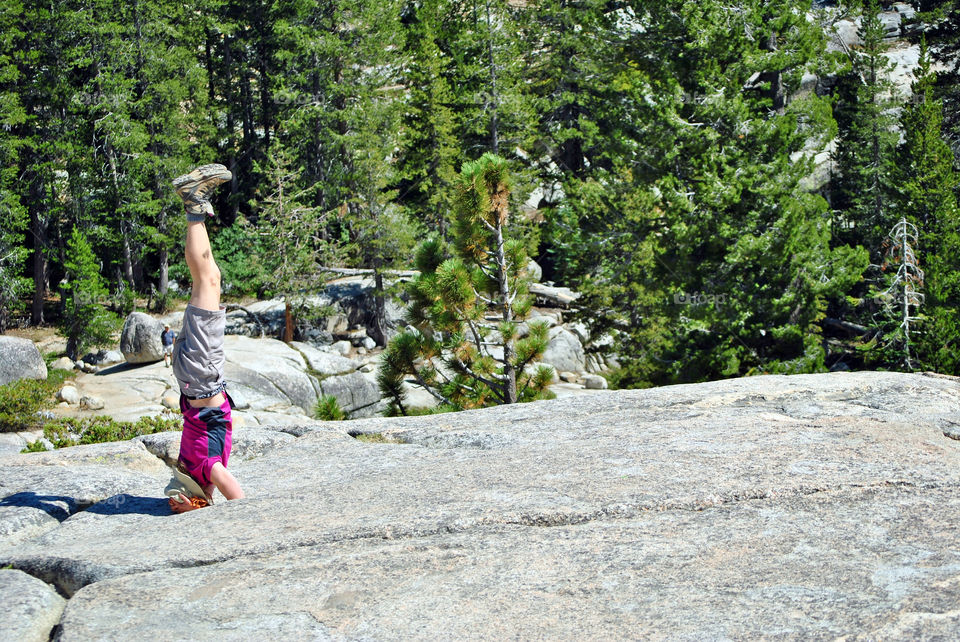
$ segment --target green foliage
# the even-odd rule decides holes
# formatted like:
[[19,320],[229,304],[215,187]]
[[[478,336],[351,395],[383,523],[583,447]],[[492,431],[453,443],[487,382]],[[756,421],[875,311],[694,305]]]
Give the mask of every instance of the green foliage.
[[327,421],[341,421],[346,419],[346,413],[342,410],[336,397],[332,395],[325,395],[318,400],[314,413],[316,419]]
[[[960,298],[960,215],[956,193],[960,178],[954,168],[954,156],[943,135],[943,103],[933,95],[937,76],[932,70],[926,41],[921,38],[921,50],[912,90],[912,99],[904,106],[901,116],[903,139],[896,153],[894,201],[898,212],[919,228],[916,251],[924,277],[921,286],[924,295],[920,321],[915,330],[918,367],[952,374],[960,372],[960,359],[953,347],[960,343],[960,318],[955,304]],[[884,365],[900,363],[898,359],[884,360]]]
[[[11,317],[22,309],[21,297],[26,293],[29,287],[29,281],[21,276],[23,265],[29,253],[24,243],[27,224],[26,212],[20,204],[19,197],[8,188],[13,179],[11,175],[11,166],[3,158],[7,151],[3,146],[5,138],[0,132],[0,163],[4,168],[0,170],[0,334],[4,333],[10,325]],[[0,111],[0,119],[4,118]]]
[[67,245],[68,259],[64,262],[67,284],[65,290],[66,297],[59,330],[67,337],[67,356],[76,360],[89,346],[100,346],[108,344],[120,324],[120,318],[103,308],[103,302],[108,293],[100,275],[95,256],[85,236],[75,227]]
[[211,247],[221,273],[221,280],[223,293],[234,297],[255,296],[262,290],[269,289],[272,283],[265,271],[267,267],[261,257],[270,253],[265,248],[265,239],[253,226],[244,219],[240,219],[233,225],[217,231],[211,238]]
[[38,414],[42,409],[52,406],[50,386],[45,381],[29,380],[25,379],[10,383],[0,387],[0,431],[7,432],[16,432],[28,430],[38,425],[41,420]]
[[28,443],[26,447],[21,450],[21,453],[44,452],[48,451],[47,446],[40,440],[39,440]]
[[423,270],[410,287],[412,304],[408,319],[416,328],[403,331],[390,342],[382,356],[378,380],[383,395],[391,400],[390,414],[406,414],[404,383],[407,377],[430,392],[444,406],[462,409],[542,398],[553,373],[547,368],[529,368],[547,348],[547,324],[542,322],[528,324],[521,338],[519,324],[530,309],[529,281],[524,268],[527,263],[526,244],[505,238],[509,216],[509,173],[506,159],[487,153],[476,161],[464,164],[457,186],[455,217],[452,228],[452,241],[458,255],[444,260],[438,239],[425,242],[417,253],[417,263]]
[[883,55],[888,47],[884,41],[884,26],[880,19],[880,8],[876,0],[869,0],[864,7],[858,35],[863,44],[859,50],[851,52],[851,70],[842,81],[840,89],[842,100],[837,111],[839,138],[834,155],[838,176],[832,185],[832,200],[835,210],[834,232],[835,242],[866,247],[875,263],[879,263],[882,253],[880,246],[896,219],[889,202],[893,154],[897,139],[892,111],[897,102],[891,97],[894,87],[888,76],[895,65]]
[[857,283],[868,259],[863,251],[832,247],[826,201],[803,185],[813,169],[813,156],[825,146],[836,128],[822,99],[813,94],[785,101],[790,85],[823,62],[825,44],[822,30],[803,16],[808,8],[799,2],[741,4],[735,15],[721,2],[694,3],[671,2],[645,6],[636,19],[650,28],[623,47],[628,63],[617,83],[633,100],[624,122],[655,123],[659,126],[632,132],[631,151],[585,176],[574,196],[597,222],[585,244],[583,263],[591,266],[581,285],[586,295],[579,303],[599,316],[593,332],[612,332],[617,338],[617,351],[631,384],[640,386],[774,372],[791,373],[823,370],[825,357],[819,325],[829,301]]
[[74,376],[73,371],[50,369],[46,380],[23,379],[0,386],[0,432],[16,432],[30,430],[38,427],[44,421],[40,412],[52,406],[54,396],[66,380]]
[[[498,390],[497,371],[508,366],[484,353],[487,340],[523,341],[522,332],[484,316],[502,290],[482,248],[502,249],[505,279],[516,282],[511,323],[523,317],[531,303],[519,274],[528,253],[544,267],[544,278],[585,292],[579,304],[596,312],[595,333],[611,332],[628,382],[645,385],[757,373],[817,371],[843,357],[854,366],[884,364],[831,333],[823,319],[869,326],[882,309],[869,295],[864,266],[881,263],[883,237],[901,212],[921,228],[917,249],[926,272],[924,333],[917,348],[924,366],[960,374],[955,348],[958,243],[950,226],[953,184],[944,139],[960,152],[960,74],[953,63],[960,44],[958,2],[923,1],[914,39],[925,33],[942,73],[918,84],[908,105],[890,95],[877,2],[866,4],[860,45],[843,52],[827,52],[825,24],[860,13],[861,2],[665,0],[659,2],[399,0],[269,3],[73,0],[50,3],[10,2],[0,16],[0,330],[20,321],[32,287],[31,323],[40,324],[51,311],[49,284],[59,284],[77,254],[67,250],[74,228],[83,232],[100,282],[96,296],[74,295],[72,276],[63,302],[73,355],[110,325],[83,306],[84,301],[126,312],[149,294],[159,311],[170,303],[167,278],[190,279],[182,260],[183,215],[168,181],[199,162],[224,162],[237,178],[217,191],[212,237],[227,296],[286,295],[296,318],[307,295],[323,287],[326,264],[374,269],[377,323],[371,335],[382,345],[395,329],[384,326],[391,268],[410,268],[412,249],[427,232],[438,239],[420,252],[413,339],[440,354],[453,336],[476,345],[457,351]],[[506,161],[475,166],[510,179],[506,210],[486,203],[502,196],[459,182],[456,168],[490,150]],[[418,364],[443,399],[472,375]],[[831,178],[824,186],[814,171],[814,159],[837,137]],[[510,239],[491,244],[486,225],[510,209]],[[801,86],[812,75],[841,78],[835,88]],[[676,302],[697,295],[723,301],[704,306]],[[894,116],[903,105],[899,150]]]
[[106,415],[80,418],[63,418],[43,424],[44,436],[53,443],[56,448],[61,448],[79,445],[128,440],[138,436],[163,432],[182,430],[182,421],[179,417],[153,416],[142,417],[135,422],[123,421],[116,421]]

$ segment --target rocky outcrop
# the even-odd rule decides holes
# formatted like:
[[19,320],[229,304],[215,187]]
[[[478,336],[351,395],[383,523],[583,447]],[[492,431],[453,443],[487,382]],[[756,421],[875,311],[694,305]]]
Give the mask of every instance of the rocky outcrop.
[[10,336],[0,336],[0,385],[4,385],[13,381],[24,379],[32,379],[45,380],[47,376],[47,368],[39,351],[32,341]]
[[120,350],[127,362],[133,364],[157,362],[163,360],[163,351],[161,339],[161,335],[164,329],[161,322],[144,313],[132,312],[126,319],[121,333]]
[[0,601],[3,605],[4,614],[0,627],[0,638],[22,642],[48,642],[51,638],[51,632],[60,620],[66,601],[61,597],[46,583],[20,571],[4,569],[0,569]]
[[[229,391],[234,400],[235,417],[240,425],[253,426],[301,423],[312,414],[321,394],[334,394],[342,407],[351,410],[351,416],[366,416],[380,409],[378,392],[372,371],[361,377],[357,370],[373,371],[371,366],[298,342],[287,344],[274,339],[259,339],[227,335],[224,346],[227,359],[225,371]],[[179,388],[171,370],[161,362],[134,367],[122,365],[96,369],[95,374],[81,374],[60,392],[58,414],[69,416],[86,416],[92,413],[108,415],[119,421],[135,421],[145,415],[175,416],[179,408]],[[25,444],[21,438],[0,447],[18,452]]]
[[352,418],[358,418],[374,416],[384,409],[385,405],[381,406],[381,398],[379,387],[372,381],[356,370],[354,373],[326,378],[320,382],[322,394],[336,397],[341,408]]
[[337,354],[320,350],[313,346],[302,342],[290,342],[290,346],[301,354],[311,372],[320,378],[343,375],[347,375],[357,370],[359,366],[357,362]]
[[542,362],[551,365],[558,371],[584,372],[586,367],[585,353],[580,339],[573,333],[561,327],[551,328],[549,335],[549,345],[541,358]]
[[[327,639],[582,639],[584,632],[596,638],[780,638],[952,639],[960,629],[960,572],[957,567],[960,467],[960,443],[948,437],[960,415],[960,384],[957,379],[913,374],[863,372],[753,378],[596,395],[444,415],[281,427],[291,439],[264,446],[256,456],[230,464],[249,497],[183,515],[164,515],[163,476],[129,467],[146,455],[135,449],[104,464],[89,454],[52,466],[66,451],[0,460],[3,511],[33,509],[52,522],[0,548],[0,563],[48,582],[69,598],[60,623],[60,639],[237,638],[294,636]],[[377,437],[370,443],[350,434]]]
[[304,413],[311,415],[319,396],[319,384],[316,378],[308,374],[303,356],[293,348],[281,341],[270,339],[255,339],[238,336],[225,341],[226,366],[225,375],[230,390],[239,389],[252,408],[277,411],[285,411],[294,406]]

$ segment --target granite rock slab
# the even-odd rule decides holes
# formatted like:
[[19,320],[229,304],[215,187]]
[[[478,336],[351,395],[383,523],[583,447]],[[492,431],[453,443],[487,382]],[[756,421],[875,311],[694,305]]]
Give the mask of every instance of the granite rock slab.
[[22,642],[49,642],[51,632],[60,620],[66,601],[44,582],[17,570],[0,569],[0,601],[3,605],[3,618],[0,618],[0,639]]
[[[232,560],[220,564],[122,577],[87,586],[74,595],[63,618],[63,640],[82,640],[109,636],[120,616],[125,635],[174,639],[215,636],[224,640],[297,631],[301,639],[361,640],[366,639],[683,639],[832,638],[851,636],[873,639],[955,636],[960,624],[960,558],[955,547],[960,527],[929,511],[929,501],[955,513],[960,501],[952,491],[919,492],[913,488],[891,487],[832,491],[788,498],[773,507],[758,499],[707,511],[658,511],[632,519],[550,528],[488,526],[465,532],[399,539],[367,538]],[[159,602],[178,610],[184,617],[170,618]],[[931,528],[945,537],[928,539]]]
[[[70,598],[61,625],[63,639],[145,637],[246,639],[294,632],[304,639],[497,639],[841,637],[900,639],[957,637],[960,582],[960,442],[947,436],[960,414],[960,384],[955,378],[917,374],[861,372],[751,378],[637,391],[615,391],[536,403],[441,415],[277,426],[281,440],[229,465],[248,497],[181,515],[167,515],[147,473],[116,467],[120,480],[98,479],[98,494],[76,479],[81,472],[110,470],[93,464],[0,466],[0,491],[17,494],[30,485],[75,506],[55,516],[55,523],[0,550],[0,562],[39,577]],[[71,474],[30,478],[28,471],[59,469]]]

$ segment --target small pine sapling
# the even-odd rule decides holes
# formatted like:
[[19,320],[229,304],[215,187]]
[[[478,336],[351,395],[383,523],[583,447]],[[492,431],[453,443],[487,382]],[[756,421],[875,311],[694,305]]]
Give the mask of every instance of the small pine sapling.
[[391,400],[390,413],[407,414],[404,382],[422,386],[443,406],[464,409],[542,399],[553,376],[552,368],[531,366],[546,351],[548,326],[544,322],[524,323],[532,308],[526,243],[505,236],[509,220],[509,178],[507,160],[487,153],[478,160],[464,165],[459,177],[455,215],[451,232],[454,256],[447,257],[443,244],[434,238],[422,244],[415,259],[420,274],[410,287],[412,303],[408,317],[410,327],[392,340],[383,354],[377,380],[384,395]]

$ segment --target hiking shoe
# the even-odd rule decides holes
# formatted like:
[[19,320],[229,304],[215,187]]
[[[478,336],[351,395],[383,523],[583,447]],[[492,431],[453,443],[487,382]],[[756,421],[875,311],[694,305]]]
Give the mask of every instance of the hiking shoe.
[[172,182],[174,188],[184,203],[188,221],[204,221],[204,215],[214,216],[214,212],[209,200],[209,195],[216,187],[232,178],[232,173],[222,164],[208,164],[196,168],[189,173],[175,178]]

